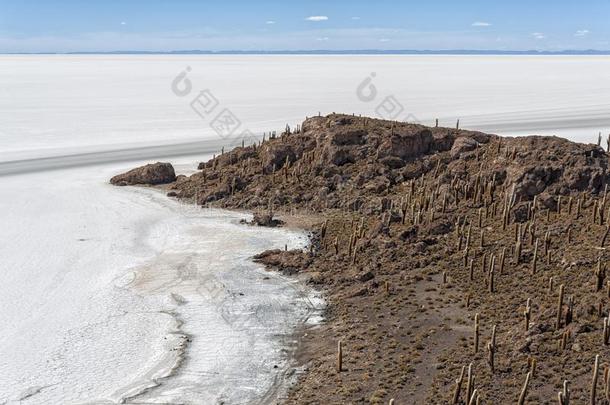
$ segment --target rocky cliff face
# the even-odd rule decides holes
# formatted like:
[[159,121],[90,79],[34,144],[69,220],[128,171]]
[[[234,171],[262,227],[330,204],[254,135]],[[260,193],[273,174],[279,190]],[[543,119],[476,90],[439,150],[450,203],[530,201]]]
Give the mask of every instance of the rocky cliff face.
[[505,138],[472,131],[436,128],[343,115],[308,118],[297,133],[283,134],[260,145],[237,148],[201,165],[202,171],[172,185],[179,198],[195,198],[199,204],[215,203],[223,206],[251,209],[272,204],[276,207],[301,207],[317,210],[325,208],[347,208],[370,213],[371,200],[392,195],[396,186],[432,171],[443,172],[440,188],[457,180],[473,184],[478,176],[497,187],[514,188],[515,198],[526,201],[540,194],[542,200],[552,202],[557,196],[582,191],[600,192],[607,182],[608,158],[599,146],[578,144],[556,137],[532,137]]

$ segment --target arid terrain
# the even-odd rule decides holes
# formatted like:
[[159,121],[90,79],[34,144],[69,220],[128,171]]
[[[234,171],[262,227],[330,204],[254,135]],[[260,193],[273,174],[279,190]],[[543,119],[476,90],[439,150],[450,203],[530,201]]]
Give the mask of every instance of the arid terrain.
[[577,144],[560,138],[535,136],[507,138],[454,128],[437,128],[344,115],[308,118],[301,126],[253,145],[229,150],[200,165],[200,171],[189,177],[177,176],[165,166],[146,170],[146,178],[138,180],[138,173],[114,178],[114,184],[167,183],[168,195],[207,206],[254,211],[256,223],[268,226],[275,216],[288,222],[306,217],[313,235],[310,251],[270,251],[261,253],[254,259],[286,274],[300,273],[326,294],[328,305],[325,324],[304,332],[297,359],[306,367],[285,402],[297,404],[393,403],[398,404],[610,404],[610,327],[607,323],[610,294],[610,280],[606,278],[610,223],[610,203],[607,198],[608,154],[598,145]]

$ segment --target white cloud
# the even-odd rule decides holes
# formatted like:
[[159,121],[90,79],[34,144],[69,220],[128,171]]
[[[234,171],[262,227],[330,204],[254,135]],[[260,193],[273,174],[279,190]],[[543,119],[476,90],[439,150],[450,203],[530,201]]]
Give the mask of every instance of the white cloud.
[[272,20],[269,20],[267,21],[266,22],[267,25],[272,25],[276,23],[276,22]]
[[390,39],[386,38],[383,38],[379,39],[379,42],[390,42]]
[[493,24],[486,22],[479,21],[472,23],[472,26],[475,27],[488,27],[492,25]]
[[358,16],[354,16],[350,18],[353,20],[359,20],[362,18]]
[[125,23],[124,21],[119,24],[121,25],[126,25],[126,21]]
[[546,35],[542,33],[536,32],[535,32],[531,34],[535,39],[541,40],[546,38]]
[[581,30],[577,30],[574,36],[579,37],[583,37],[587,36],[590,32],[589,30],[585,29]]
[[319,37],[315,39],[318,41],[327,41],[330,39],[327,37]]
[[327,21],[329,18],[326,16],[311,16],[306,18],[307,21],[312,21],[316,22],[323,21]]

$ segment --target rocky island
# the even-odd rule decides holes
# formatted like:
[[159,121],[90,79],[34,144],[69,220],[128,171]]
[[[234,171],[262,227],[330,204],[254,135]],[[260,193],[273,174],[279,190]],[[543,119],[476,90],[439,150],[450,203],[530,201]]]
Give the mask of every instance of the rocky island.
[[278,215],[289,224],[293,216],[305,217],[313,238],[309,250],[277,250],[262,252],[254,259],[286,274],[299,274],[325,293],[328,305],[324,324],[303,332],[297,359],[305,368],[285,403],[312,404],[372,403],[377,404],[501,404],[576,403],[607,404],[610,400],[610,279],[606,277],[610,227],[610,202],[607,198],[608,155],[599,144],[577,144],[561,138],[533,136],[510,138],[454,128],[433,127],[336,114],[306,119],[301,126],[253,145],[238,147],[201,164],[197,174],[172,178],[173,170],[162,166],[116,178],[114,184],[164,183],[169,195],[205,206],[254,211],[264,226]]

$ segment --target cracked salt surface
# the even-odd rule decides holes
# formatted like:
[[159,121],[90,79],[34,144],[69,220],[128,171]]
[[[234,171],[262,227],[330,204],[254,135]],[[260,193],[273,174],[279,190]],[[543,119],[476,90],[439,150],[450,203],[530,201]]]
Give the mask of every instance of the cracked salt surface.
[[287,230],[254,228],[237,224],[244,215],[223,211],[207,210],[173,201],[153,189],[115,188],[104,183],[113,174],[125,167],[108,166],[5,177],[1,179],[0,220],[4,228],[0,238],[0,282],[4,286],[0,299],[0,321],[4,327],[0,342],[0,403],[38,404],[163,403],[197,404],[266,402],[280,392],[295,343],[293,333],[296,327],[316,316],[322,301],[299,282],[265,270],[250,261],[252,255],[268,248],[302,248],[308,243],[303,233]]

